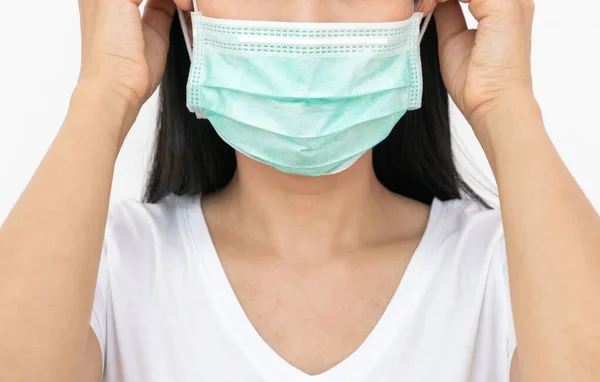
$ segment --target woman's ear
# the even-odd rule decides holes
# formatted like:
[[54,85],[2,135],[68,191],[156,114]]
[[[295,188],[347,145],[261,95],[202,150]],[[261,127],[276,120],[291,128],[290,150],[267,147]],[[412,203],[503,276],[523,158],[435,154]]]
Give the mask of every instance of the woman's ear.
[[[433,12],[439,0],[418,0],[416,3],[415,12],[420,12],[426,15],[427,15]],[[439,2],[443,2],[444,0],[440,1]]]
[[196,0],[173,0],[177,7],[182,10],[190,12],[193,11],[193,5],[192,1],[198,1]]

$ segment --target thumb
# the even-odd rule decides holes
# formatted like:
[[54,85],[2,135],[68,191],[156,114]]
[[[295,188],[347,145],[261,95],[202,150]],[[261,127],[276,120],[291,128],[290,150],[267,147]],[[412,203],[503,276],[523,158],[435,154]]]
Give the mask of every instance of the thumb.
[[142,17],[143,31],[145,43],[145,54],[148,66],[150,81],[149,90],[154,91],[158,85],[163,75],[167,59],[169,47],[171,27],[176,10],[175,3],[171,0],[148,0]]
[[176,10],[176,6],[173,0],[148,0],[144,10],[142,21],[143,21],[144,28],[149,28],[154,36],[152,37],[157,37],[161,39],[163,43],[167,43],[169,40],[171,24]]
[[434,12],[440,50],[443,50],[446,44],[455,36],[463,32],[468,30],[466,20],[458,0],[449,0],[444,2],[440,2],[437,6]]

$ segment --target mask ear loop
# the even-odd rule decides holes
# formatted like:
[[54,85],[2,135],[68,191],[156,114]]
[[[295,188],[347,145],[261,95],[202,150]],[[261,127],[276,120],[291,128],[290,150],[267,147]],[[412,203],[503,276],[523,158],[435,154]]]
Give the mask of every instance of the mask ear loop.
[[[186,18],[184,12],[178,8],[178,14],[186,46],[192,65],[194,60],[193,50],[191,38],[188,27]],[[199,113],[195,113],[198,119],[207,119],[202,113],[198,112]],[[194,8],[194,12],[198,12],[196,0],[192,0],[193,6]]]
[[193,54],[191,40],[191,38],[188,29],[187,23],[184,12],[180,9],[178,9],[178,13],[183,34],[186,45],[187,50],[190,57],[191,60],[193,56]]
[[[193,56],[191,37],[188,30],[187,20],[186,20],[184,12],[180,9],[178,7],[178,13],[180,21],[180,23],[186,44],[187,49],[191,59]],[[194,12],[198,12],[197,4],[197,0],[192,0],[193,8]]]
[[[420,31],[418,38],[418,44],[420,45],[431,19],[433,15],[433,9],[426,17]],[[412,0],[413,16],[416,12],[415,6],[416,0]]]
[[433,11],[426,16],[426,17],[420,33],[418,37],[418,43],[420,44],[423,38],[429,24],[433,15]]

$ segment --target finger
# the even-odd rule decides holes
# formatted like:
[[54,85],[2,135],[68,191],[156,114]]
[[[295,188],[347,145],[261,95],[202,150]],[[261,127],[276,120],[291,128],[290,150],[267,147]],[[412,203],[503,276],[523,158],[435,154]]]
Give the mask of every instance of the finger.
[[526,16],[533,17],[535,6],[534,0],[518,0],[518,2],[520,6],[522,11]]
[[524,22],[528,32],[531,33],[533,24],[533,20],[535,11],[535,4],[533,0],[519,0],[519,3],[521,11],[522,18]]
[[143,25],[148,28],[151,28],[159,37],[165,41],[169,41],[170,30],[174,15],[176,10],[176,6],[173,0],[148,0],[145,7],[142,19]]
[[465,17],[461,7],[457,0],[450,0],[438,4],[434,13],[440,48],[443,47],[447,41],[458,34],[468,30],[468,29]]
[[174,0],[175,3],[177,7],[183,11],[189,12],[193,11],[194,7],[193,6],[193,2],[197,2],[199,0]]
[[519,3],[521,11],[521,20],[524,25],[523,33],[524,31],[524,37],[527,42],[527,48],[528,52],[531,52],[531,43],[533,28],[533,24],[535,9],[535,5],[533,0],[519,0]]
[[519,0],[469,0],[469,10],[475,19],[480,22],[487,17],[495,17],[500,18],[508,22],[513,23],[520,21],[520,7]]
[[[532,23],[526,20],[522,7],[522,3],[531,0],[470,0],[469,5],[469,10],[475,19],[480,23],[485,19],[494,20],[493,25],[497,28],[505,33],[511,34],[515,34],[515,38],[530,40],[531,34]],[[528,41],[526,46],[530,46],[530,41]]]

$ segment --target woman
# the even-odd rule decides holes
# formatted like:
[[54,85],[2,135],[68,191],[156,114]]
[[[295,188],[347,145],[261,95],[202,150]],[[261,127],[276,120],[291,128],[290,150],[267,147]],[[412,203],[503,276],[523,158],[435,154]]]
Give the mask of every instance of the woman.
[[[82,21],[82,69],[64,125],[36,173],[0,231],[0,379],[4,381],[391,381],[600,381],[600,219],[559,158],[546,133],[532,89],[529,59],[533,0],[464,0],[479,23],[479,31],[468,31],[457,0],[422,1],[414,7],[410,0],[342,1],[150,0],[140,18],[137,0],[79,1]],[[118,152],[143,103],[162,81],[161,109],[154,162],[145,203],[121,202],[107,212],[112,173]],[[502,213],[487,208],[456,173],[451,153],[446,89],[473,127],[498,181]],[[436,15],[428,27],[422,16]]]

